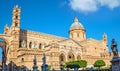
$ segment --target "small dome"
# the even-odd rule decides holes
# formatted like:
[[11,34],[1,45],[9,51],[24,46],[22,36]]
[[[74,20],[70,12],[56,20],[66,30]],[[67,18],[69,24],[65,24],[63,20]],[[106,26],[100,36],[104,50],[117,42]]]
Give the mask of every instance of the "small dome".
[[72,29],[79,28],[84,29],[83,25],[77,20],[79,19],[75,17],[74,22],[71,26],[70,29]]

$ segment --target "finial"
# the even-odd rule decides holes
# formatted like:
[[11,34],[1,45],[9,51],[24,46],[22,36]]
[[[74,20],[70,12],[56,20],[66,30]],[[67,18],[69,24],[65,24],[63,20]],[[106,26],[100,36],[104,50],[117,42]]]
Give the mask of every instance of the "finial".
[[15,8],[19,8],[18,5],[18,4],[13,7]]
[[15,8],[18,8],[18,5],[16,5]]
[[104,31],[103,38],[103,39],[107,39],[107,35]]
[[8,27],[8,24],[4,25],[7,27]]
[[74,19],[74,22],[78,22],[78,18],[76,16]]
[[106,36],[107,38],[107,34],[104,32],[103,36]]
[[106,35],[105,31],[104,34],[105,35]]

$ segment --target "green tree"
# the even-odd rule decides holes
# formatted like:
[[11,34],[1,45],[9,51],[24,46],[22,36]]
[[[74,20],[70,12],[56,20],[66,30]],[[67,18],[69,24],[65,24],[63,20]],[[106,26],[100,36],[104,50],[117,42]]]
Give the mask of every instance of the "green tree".
[[97,60],[96,62],[95,60],[94,67],[98,67],[100,70],[100,66],[101,67],[106,65],[104,61],[102,60]]
[[61,67],[61,68],[65,68],[70,69],[68,68],[73,69],[74,68],[79,69],[81,67],[84,69],[87,65],[87,61],[83,60],[76,60],[78,61],[73,61],[65,62]]
[[87,65],[87,61],[85,60],[77,60],[77,62],[78,62],[80,67],[82,67],[84,69]]
[[72,69],[75,68],[80,68],[80,66],[78,62],[76,61],[69,61],[71,62],[66,62],[65,64],[66,66],[64,67]]

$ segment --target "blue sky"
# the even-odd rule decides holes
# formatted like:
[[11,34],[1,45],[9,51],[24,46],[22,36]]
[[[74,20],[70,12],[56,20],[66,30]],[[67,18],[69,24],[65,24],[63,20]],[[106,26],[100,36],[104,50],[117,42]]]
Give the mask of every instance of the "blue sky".
[[117,41],[119,50],[120,52],[120,29],[119,31],[120,23],[120,0],[0,0],[0,33],[3,33],[3,31],[5,24],[9,24],[7,25],[11,26],[12,16],[12,11],[14,6],[18,4],[18,5],[21,9],[21,28],[35,31],[40,32],[51,34],[64,37],[69,38],[68,32],[72,23],[73,23],[74,17],[77,17],[82,24],[86,30],[87,39],[88,38],[93,38],[99,40],[101,40],[104,32],[106,33],[108,37],[109,49],[110,49],[111,39],[113,38]]

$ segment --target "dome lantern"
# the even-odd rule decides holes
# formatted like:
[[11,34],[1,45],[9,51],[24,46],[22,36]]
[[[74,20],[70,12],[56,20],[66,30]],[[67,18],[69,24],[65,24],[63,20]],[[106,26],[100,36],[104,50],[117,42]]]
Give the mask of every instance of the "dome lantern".
[[78,17],[77,19],[75,16],[74,21],[71,26],[70,29],[70,30],[79,28],[80,29],[84,29],[83,25],[79,22]]

